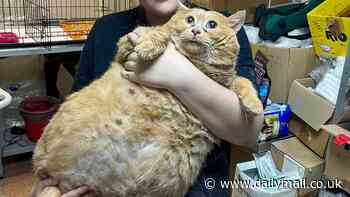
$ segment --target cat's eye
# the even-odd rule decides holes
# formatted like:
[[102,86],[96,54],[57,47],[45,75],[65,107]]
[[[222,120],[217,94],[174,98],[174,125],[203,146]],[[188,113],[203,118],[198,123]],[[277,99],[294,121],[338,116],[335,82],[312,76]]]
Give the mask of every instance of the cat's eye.
[[187,23],[193,25],[194,25],[195,21],[195,18],[192,16],[188,16],[186,19]]
[[216,28],[218,24],[216,23],[218,22],[213,21],[209,21],[206,26],[206,28],[211,29],[212,29]]

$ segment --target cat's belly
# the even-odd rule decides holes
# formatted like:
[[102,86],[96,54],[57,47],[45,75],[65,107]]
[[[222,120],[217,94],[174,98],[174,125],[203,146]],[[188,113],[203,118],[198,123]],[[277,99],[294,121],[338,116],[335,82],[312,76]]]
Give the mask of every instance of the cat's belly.
[[[173,96],[165,91],[152,90],[131,83],[121,78],[117,79],[113,82],[120,85],[113,87],[113,93],[108,94],[108,89],[105,98],[101,95],[95,99],[97,103],[87,103],[83,101],[88,94],[88,90],[79,95],[79,93],[65,104],[61,108],[50,123],[38,145],[34,155],[34,167],[41,169],[52,176],[62,178],[61,189],[68,190],[82,184],[88,184],[94,187],[104,196],[182,196],[193,182],[198,174],[207,154],[211,150],[216,139],[206,131],[205,127]],[[83,117],[74,117],[72,110],[75,106],[82,114],[74,114]],[[44,147],[45,151],[39,151]],[[89,102],[94,99],[90,97]],[[79,103],[84,104],[77,107]]]

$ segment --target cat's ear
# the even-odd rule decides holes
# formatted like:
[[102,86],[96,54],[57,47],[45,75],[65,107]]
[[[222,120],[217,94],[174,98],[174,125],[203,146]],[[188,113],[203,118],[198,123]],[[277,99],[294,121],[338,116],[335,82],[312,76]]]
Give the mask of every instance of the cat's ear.
[[244,10],[240,10],[242,11],[239,11],[229,17],[228,16],[229,22],[229,23],[231,27],[234,31],[236,33],[241,29],[245,22],[246,16],[246,11]]
[[188,10],[191,8],[189,8],[182,3],[181,0],[177,0],[178,4],[178,9],[181,10]]

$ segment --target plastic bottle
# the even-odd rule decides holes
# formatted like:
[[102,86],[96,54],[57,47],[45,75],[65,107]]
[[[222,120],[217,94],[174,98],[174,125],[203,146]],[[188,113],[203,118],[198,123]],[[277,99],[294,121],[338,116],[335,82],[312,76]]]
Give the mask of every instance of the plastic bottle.
[[19,113],[18,107],[23,100],[24,99],[19,90],[20,86],[20,84],[11,84],[7,87],[7,91],[11,94],[12,98],[12,101],[8,107],[4,109],[5,127],[6,128],[8,129],[13,127],[18,126],[18,127],[23,126],[24,122]]
[[265,141],[272,138],[281,137],[287,136],[289,133],[288,122],[292,114],[290,106],[286,104],[281,104],[273,103],[268,105],[267,105],[264,111],[264,126],[261,133],[260,132],[259,141]]
[[269,96],[271,83],[269,78],[266,73],[266,76],[265,77],[261,82],[261,83],[259,87],[259,96],[261,99],[263,103],[263,105],[265,108],[267,104],[267,100]]

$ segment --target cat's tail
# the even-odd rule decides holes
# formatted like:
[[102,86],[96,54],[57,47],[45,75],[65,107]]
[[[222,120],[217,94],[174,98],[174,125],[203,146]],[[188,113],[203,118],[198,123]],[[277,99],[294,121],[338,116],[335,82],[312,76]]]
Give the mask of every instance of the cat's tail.
[[61,193],[58,187],[52,186],[48,186],[50,187],[46,187],[37,197],[61,197]]

